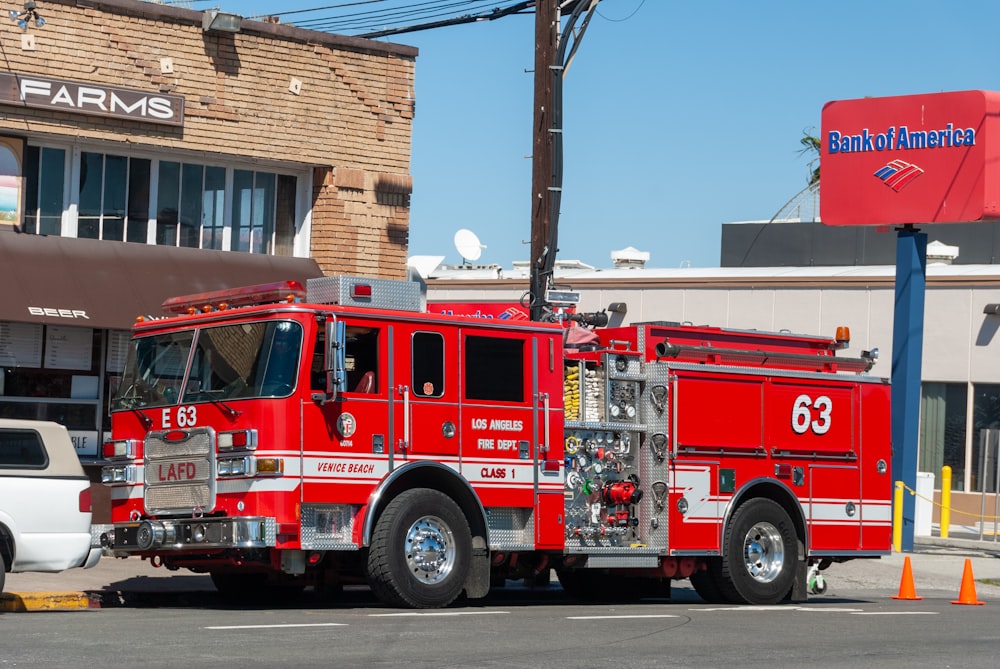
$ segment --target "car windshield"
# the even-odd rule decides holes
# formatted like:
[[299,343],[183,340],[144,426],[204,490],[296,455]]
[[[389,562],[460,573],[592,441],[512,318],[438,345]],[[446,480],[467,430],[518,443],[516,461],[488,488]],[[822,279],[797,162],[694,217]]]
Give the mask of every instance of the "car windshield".
[[174,405],[180,402],[214,401],[228,399],[288,396],[295,387],[302,341],[302,330],[300,324],[290,321],[264,321],[191,330],[137,338],[131,342],[122,381],[112,401],[113,411]]

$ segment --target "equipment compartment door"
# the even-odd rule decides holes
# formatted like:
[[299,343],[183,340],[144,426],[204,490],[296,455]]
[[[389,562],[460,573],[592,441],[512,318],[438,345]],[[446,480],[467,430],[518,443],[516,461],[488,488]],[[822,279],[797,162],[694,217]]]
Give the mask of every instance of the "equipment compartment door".
[[860,549],[861,530],[860,479],[857,466],[845,465],[812,465],[809,469],[809,480],[810,496],[806,512],[810,520],[809,543],[809,552],[855,551]]
[[537,473],[537,443],[540,436],[536,422],[543,416],[534,403],[537,352],[532,337],[523,333],[465,328],[461,335],[462,473],[478,491],[485,506],[527,507],[532,505]]

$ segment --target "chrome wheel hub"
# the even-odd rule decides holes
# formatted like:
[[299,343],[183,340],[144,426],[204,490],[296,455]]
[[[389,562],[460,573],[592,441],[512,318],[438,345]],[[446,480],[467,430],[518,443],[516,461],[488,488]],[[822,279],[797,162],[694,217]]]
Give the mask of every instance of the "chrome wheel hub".
[[455,539],[451,530],[439,517],[425,516],[414,522],[406,534],[405,545],[405,557],[409,571],[423,583],[437,583],[446,578],[454,566],[456,555]]
[[781,534],[773,524],[761,522],[755,525],[749,530],[744,540],[743,554],[746,569],[753,579],[762,583],[768,583],[774,580],[781,572],[784,562],[784,545]]

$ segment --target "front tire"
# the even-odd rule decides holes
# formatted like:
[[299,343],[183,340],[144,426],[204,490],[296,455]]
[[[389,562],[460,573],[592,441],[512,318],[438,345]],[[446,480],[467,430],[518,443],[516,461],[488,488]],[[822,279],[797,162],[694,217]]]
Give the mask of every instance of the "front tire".
[[732,602],[756,605],[769,605],[779,603],[791,590],[795,575],[795,563],[797,559],[797,536],[791,519],[783,507],[770,499],[758,498],[746,502],[735,511],[727,528],[724,540],[725,555],[719,564],[719,571],[715,581],[724,597]]
[[380,600],[388,605],[409,608],[442,608],[453,602],[462,591],[470,569],[472,545],[470,528],[462,511],[452,499],[439,491],[428,489],[415,489],[403,492],[389,503],[376,525],[369,549],[367,571],[370,588]]

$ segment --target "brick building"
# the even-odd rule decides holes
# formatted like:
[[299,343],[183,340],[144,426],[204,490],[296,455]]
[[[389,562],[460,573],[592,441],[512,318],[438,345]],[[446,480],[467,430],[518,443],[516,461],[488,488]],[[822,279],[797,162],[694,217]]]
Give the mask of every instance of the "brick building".
[[130,0],[46,0],[27,4],[19,19],[0,23],[0,271],[0,416],[55,419],[72,429],[82,460],[96,458],[107,422],[107,396],[120,368],[129,327],[137,314],[157,314],[164,297],[250,283],[335,273],[404,278],[411,184],[409,172],[416,48],[328,34],[236,17],[220,30],[209,25],[214,13]]

